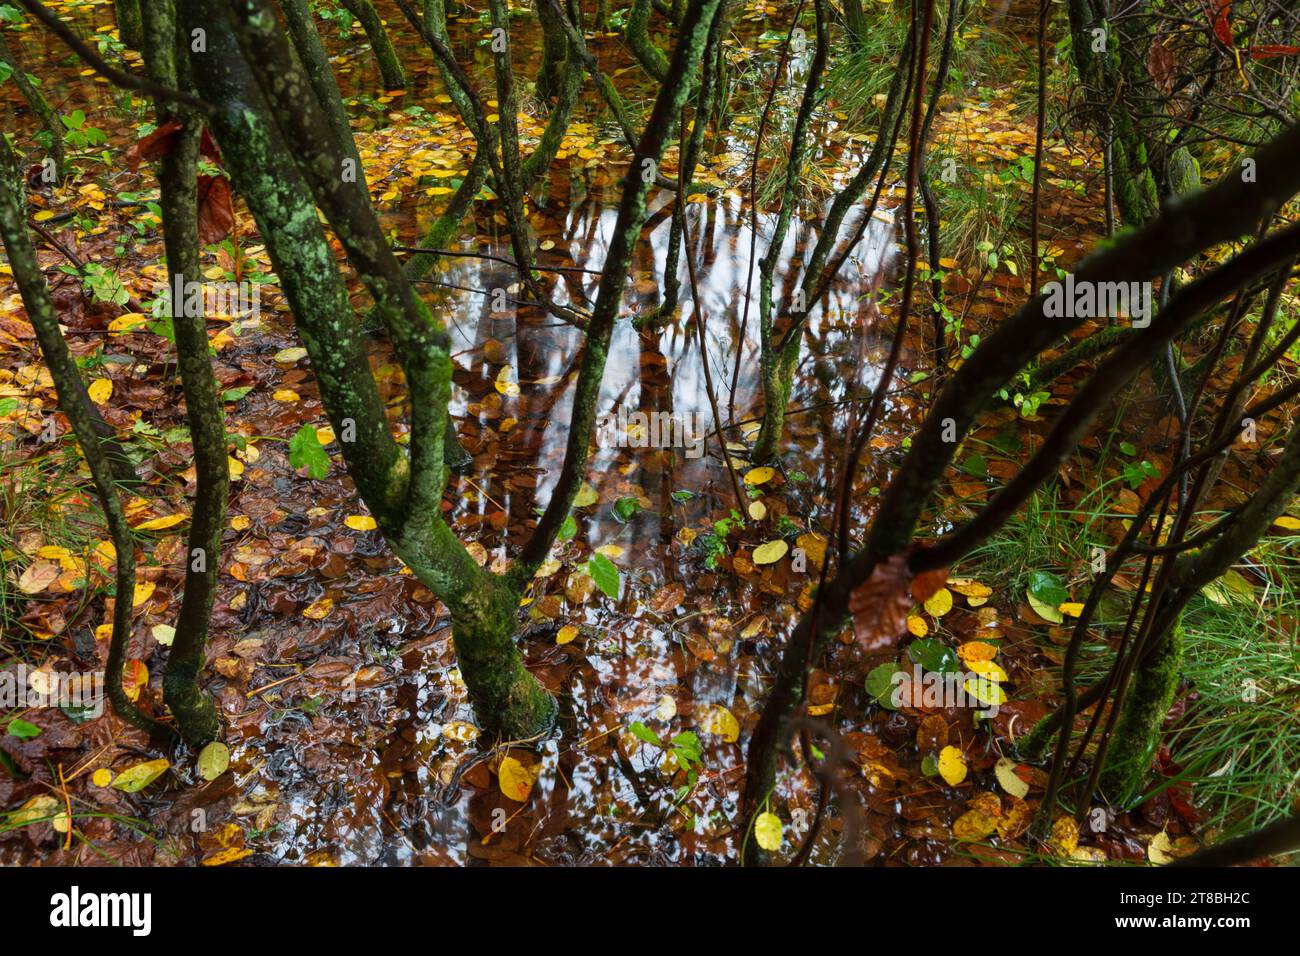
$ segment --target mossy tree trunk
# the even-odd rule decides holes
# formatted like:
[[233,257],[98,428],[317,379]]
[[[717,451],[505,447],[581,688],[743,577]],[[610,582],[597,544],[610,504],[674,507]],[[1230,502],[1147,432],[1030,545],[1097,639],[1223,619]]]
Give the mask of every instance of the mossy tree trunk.
[[[448,475],[444,459],[451,366],[446,332],[411,287],[387,244],[363,189],[338,177],[340,151],[266,0],[237,0],[231,5],[233,33],[221,28],[226,13],[217,0],[181,0],[188,25],[210,25],[208,53],[195,55],[194,78],[205,100],[215,108],[210,120],[235,182],[254,213],[317,376],[326,410],[337,434],[355,433],[355,440],[341,445],[350,474],[393,549],[450,610],[458,658],[481,724],[489,731],[520,739],[544,731],[556,712],[552,698],[525,669],[513,640],[519,595],[551,546],[583,478],[610,333],[619,310],[634,245],[644,221],[646,196],[653,178],[643,176],[644,163],[657,167],[673,117],[681,106],[717,0],[697,2],[684,23],[668,81],[660,93],[626,181],[614,237],[590,324],[564,466],[547,510],[515,564],[502,576],[480,568],[443,520],[440,506]],[[344,285],[315,212],[318,205],[373,298],[411,390],[410,456],[393,442]],[[468,103],[478,121],[480,104]]]
[[[197,171],[202,123],[197,113],[163,100],[157,102],[159,126],[175,119],[185,125],[171,150],[159,160],[158,174],[169,287],[168,297],[196,472],[196,490],[191,516],[183,597],[164,679],[164,698],[185,741],[197,747],[217,737],[221,723],[211,700],[199,687],[217,582],[229,479],[225,419],[211,362],[204,310],[191,308],[190,284],[201,284],[198,220]],[[149,0],[145,10],[145,61],[151,81],[161,86],[178,89],[188,88],[188,62],[178,60],[178,24],[173,0]]]
[[340,0],[343,4],[361,24],[371,45],[373,54],[379,67],[383,84],[388,89],[397,89],[404,88],[406,84],[405,72],[397,55],[388,32],[381,17],[370,0]]

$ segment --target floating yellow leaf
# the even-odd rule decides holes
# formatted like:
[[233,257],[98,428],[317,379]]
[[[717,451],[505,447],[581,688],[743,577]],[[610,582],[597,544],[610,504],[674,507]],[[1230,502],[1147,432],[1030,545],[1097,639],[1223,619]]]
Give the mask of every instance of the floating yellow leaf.
[[957,839],[965,841],[977,841],[985,839],[997,829],[997,818],[981,809],[972,809],[962,814],[954,823],[952,828],[953,834]]
[[112,782],[112,787],[124,792],[134,793],[144,789],[169,769],[170,765],[169,761],[165,759],[157,759],[134,765],[119,773]]
[[320,620],[327,616],[332,608],[333,604],[333,600],[328,597],[321,597],[303,611],[303,616],[309,619],[316,620]]
[[1007,793],[1022,800],[1029,791],[1029,785],[1016,773],[1017,765],[1015,761],[1010,758],[1003,756],[997,761],[994,768],[995,776],[998,782]]
[[756,521],[761,521],[766,517],[767,511],[766,505],[761,501],[752,501],[749,505],[747,510],[750,518]]
[[923,602],[926,612],[936,618],[941,617],[949,612],[953,606],[953,599],[952,594],[946,587],[942,587]]
[[995,645],[980,641],[972,641],[960,645],[957,649],[958,657],[968,665],[973,661],[991,661],[999,651]]
[[928,633],[928,625],[924,618],[914,614],[907,617],[907,629],[913,636],[920,637],[925,637]]
[[726,743],[733,743],[738,740],[740,728],[737,719],[727,708],[719,704],[716,704],[707,709],[700,728],[707,733],[721,736]]
[[557,644],[563,645],[571,642],[579,636],[580,631],[578,627],[571,625],[565,625],[559,629],[555,639]]
[[513,757],[507,756],[502,759],[498,772],[498,782],[501,792],[510,799],[521,803],[527,800],[540,770],[539,766],[526,766]]
[[771,467],[765,466],[761,466],[752,469],[744,475],[744,483],[751,485],[759,485],[769,481],[775,476],[775,470]]
[[598,501],[598,494],[590,483],[584,481],[581,486],[573,502],[574,507],[585,507],[594,504]]
[[1281,515],[1274,519],[1273,525],[1284,529],[1293,531],[1300,530],[1300,519],[1289,515]]
[[87,392],[92,402],[103,405],[109,398],[113,391],[113,383],[110,379],[104,378],[98,378],[91,383],[87,388]]
[[768,851],[778,850],[782,842],[783,823],[776,814],[769,812],[763,812],[755,818],[754,831],[756,841],[761,848]]
[[156,586],[154,582],[146,582],[137,583],[134,588],[133,601],[133,607],[137,607],[148,601],[154,592]]
[[1059,856],[1068,857],[1072,855],[1078,844],[1079,834],[1078,825],[1072,817],[1061,816],[1053,825],[1046,845]]
[[286,388],[276,389],[272,396],[275,401],[290,403],[294,403],[299,401],[300,397],[298,393],[292,389]]
[[755,565],[771,564],[781,559],[788,552],[788,545],[783,539],[776,539],[758,546],[754,550],[752,559]]
[[967,765],[962,751],[956,747],[950,745],[945,747],[941,750],[938,760],[938,769],[941,777],[951,786],[956,786],[964,780],[967,774]]
[[107,768],[98,768],[92,775],[91,779],[93,784],[98,787],[107,787],[111,782],[113,778],[112,771]]
[[346,517],[344,522],[347,527],[353,530],[362,531],[374,530],[377,526],[377,522],[372,516],[366,515],[351,515]]
[[307,355],[307,350],[303,347],[290,347],[278,351],[273,357],[276,362],[288,364],[296,363]]
[[1068,602],[1059,604],[1058,609],[1062,614],[1070,617],[1077,618],[1081,615],[1084,607],[1084,603]]
[[179,524],[186,520],[187,515],[183,513],[177,513],[150,519],[134,526],[134,530],[139,531],[148,531],[163,530]]
[[254,851],[246,847],[231,847],[222,850],[200,861],[202,866],[220,866],[243,859],[251,855]]

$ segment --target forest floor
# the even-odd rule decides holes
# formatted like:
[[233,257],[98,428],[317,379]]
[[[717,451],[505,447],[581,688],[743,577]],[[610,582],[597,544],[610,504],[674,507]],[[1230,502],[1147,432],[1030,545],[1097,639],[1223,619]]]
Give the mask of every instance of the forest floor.
[[[713,439],[699,458],[677,449],[600,448],[574,524],[525,596],[527,664],[563,703],[560,731],[538,742],[481,741],[453,656],[444,608],[393,557],[351,491],[309,367],[252,219],[236,196],[231,237],[204,253],[206,279],[258,283],[260,310],[210,319],[214,363],[228,417],[232,487],[206,681],[228,726],[229,766],[214,776],[183,748],[164,753],[109,713],[2,710],[37,731],[0,736],[0,863],[258,864],[713,863],[735,859],[743,754],[783,641],[809,597],[826,543],[850,390],[868,388],[887,348],[898,240],[890,213],[848,266],[808,332],[815,343],[798,372],[783,468],[753,467],[747,458],[757,406],[753,333],[743,348],[728,450],[745,473],[746,502],[737,503]],[[1178,426],[1158,380],[1149,379],[1111,410],[1014,537],[953,572],[947,587],[912,613],[905,647],[837,646],[811,680],[808,714],[832,718],[861,768],[842,782],[867,813],[829,818],[813,860],[830,861],[849,824],[871,863],[955,864],[1061,858],[1089,861],[1160,860],[1198,846],[1207,812],[1168,748],[1158,758],[1167,784],[1134,808],[1059,821],[1045,850],[1023,839],[1046,774],[1014,759],[1009,745],[1057,702],[1062,646],[1088,576],[1088,543],[1117,535],[1174,448]],[[121,161],[147,108],[65,62],[56,102],[106,139],[83,150],[76,179],[34,194],[59,316],[105,418],[139,450],[143,484],[127,509],[143,543],[128,675],[142,704],[161,710],[159,681],[181,593],[187,499],[195,480],[171,344],[147,308],[165,277],[151,170]],[[77,671],[103,657],[111,614],[113,554],[70,435],[39,441],[56,400],[7,269],[0,268],[0,617],[4,671]],[[455,418],[474,469],[453,481],[442,507],[481,563],[500,564],[517,545],[560,458],[579,334],[526,307],[494,314],[482,292],[514,282],[508,267],[488,259],[444,259],[427,291],[454,335]],[[474,146],[415,40],[398,30],[399,51],[415,75],[407,91],[377,91],[367,47],[330,37],[376,205],[395,240],[414,245],[463,175]],[[1007,201],[934,269],[969,344],[1026,296],[1024,159],[1033,152],[1035,118],[1017,85],[981,82],[946,100],[935,139],[963,144],[965,169],[993,176]],[[737,114],[711,147],[690,212],[714,377],[729,382],[749,274],[750,220],[744,196],[755,115]],[[600,271],[624,145],[595,113],[578,117],[529,220],[542,242],[541,264]],[[601,406],[667,410],[707,432],[714,428],[686,310],[658,335],[619,322]],[[1034,450],[1076,379],[1067,378],[987,414],[951,473],[936,530],[988,497]],[[1091,143],[1048,135],[1043,220],[1049,258],[1066,269],[1105,232]],[[1000,676],[1007,700],[987,722],[956,708],[882,706],[867,675],[934,658]],[[929,393],[926,376],[895,393],[854,498],[855,521],[868,516]],[[811,184],[824,190],[802,205],[794,249],[871,137],[837,117],[830,103]],[[656,304],[672,198],[655,194],[626,312]],[[787,825],[782,852],[795,848],[818,803],[815,776],[791,768],[769,803]],[[748,4],[731,59],[773,58],[771,32],[788,22],[785,6]],[[462,225],[458,250],[510,254],[488,201]],[[290,464],[291,442],[307,426],[331,460],[324,478]],[[395,417],[406,398],[401,373],[377,337],[371,359]],[[580,568],[597,551],[620,568],[621,593],[611,601]],[[614,35],[595,41],[603,67],[628,84],[635,70]],[[656,743],[685,732],[700,740],[698,782],[685,788],[681,749]],[[1255,599],[1268,574],[1246,572],[1210,604]],[[110,24],[109,4],[51,4],[85,23]],[[1252,463],[1230,459],[1227,475],[1243,495],[1260,479]],[[759,547],[779,539],[809,557],[764,562]],[[589,295],[598,276],[574,271],[563,280],[571,297]],[[1195,712],[1200,688],[1184,686],[1169,725]],[[907,341],[903,373],[926,370],[924,342]],[[452,25],[468,57],[483,27],[472,20]],[[1026,12],[984,28],[1019,35]],[[544,117],[532,103],[522,130],[535,137]],[[1290,636],[1296,623],[1268,613],[1266,625]],[[20,55],[42,57],[41,39],[24,36]],[[1124,448],[1105,439],[1118,421]]]

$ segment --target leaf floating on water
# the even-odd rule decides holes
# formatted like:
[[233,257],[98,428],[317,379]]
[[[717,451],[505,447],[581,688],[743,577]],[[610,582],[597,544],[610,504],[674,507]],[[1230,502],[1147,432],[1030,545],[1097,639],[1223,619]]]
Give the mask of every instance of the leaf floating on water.
[[372,516],[366,515],[350,515],[345,518],[344,523],[349,529],[360,531],[367,531],[377,529],[377,522]]
[[783,826],[781,819],[775,814],[770,812],[763,812],[756,817],[754,825],[755,840],[761,848],[768,851],[774,851],[780,848],[782,842]]
[[740,730],[738,721],[729,709],[719,704],[713,704],[706,712],[700,726],[705,733],[721,736],[726,743],[735,743],[738,739]]
[[953,606],[953,600],[952,593],[945,587],[941,587],[924,601],[924,607],[927,613],[936,618],[940,618],[949,612]]
[[226,772],[229,766],[230,756],[229,749],[223,742],[213,741],[205,746],[200,753],[197,762],[197,767],[199,774],[204,780],[211,781],[216,779]]
[[1013,759],[1004,756],[998,759],[994,768],[995,776],[998,782],[1007,793],[1022,800],[1029,792],[1029,784],[1018,776],[1016,772],[1018,765]]
[[87,388],[87,393],[92,402],[98,405],[102,405],[106,403],[111,396],[113,391],[113,383],[111,379],[103,378],[99,378],[92,382]]
[[754,564],[759,565],[771,564],[780,560],[789,550],[788,544],[782,539],[775,539],[755,547],[752,560]]
[[573,504],[574,507],[586,507],[597,503],[599,499],[598,494],[589,482],[584,481],[575,497]]
[[648,605],[651,611],[661,616],[665,616],[678,608],[685,599],[685,586],[677,581],[666,585],[657,590],[651,599]]
[[501,792],[510,799],[521,803],[527,800],[539,774],[540,766],[526,766],[514,757],[507,756],[502,759],[498,772],[498,782]]
[[129,793],[139,792],[151,784],[170,768],[170,762],[165,759],[158,759],[137,764],[130,767],[118,774],[111,784],[114,789]]
[[775,469],[768,466],[761,466],[752,469],[745,474],[744,481],[747,485],[755,486],[769,482],[775,475]]
[[334,603],[332,598],[326,596],[318,599],[309,606],[302,612],[304,617],[314,620],[320,620],[326,617],[330,612]]
[[965,758],[961,750],[954,746],[944,746],[938,757],[938,769],[941,777],[951,786],[955,786],[964,781],[967,775],[967,766]]
[[565,625],[557,632],[555,640],[556,644],[561,645],[567,644],[571,642],[579,636],[580,630],[578,627],[571,625]]

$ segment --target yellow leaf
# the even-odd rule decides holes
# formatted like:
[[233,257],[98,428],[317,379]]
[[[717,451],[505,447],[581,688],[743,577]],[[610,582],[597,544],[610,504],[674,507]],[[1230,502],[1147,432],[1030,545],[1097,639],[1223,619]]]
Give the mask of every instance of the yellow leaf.
[[287,364],[291,364],[295,363],[303,358],[307,355],[307,350],[303,347],[291,347],[280,350],[273,357],[274,361]]
[[98,405],[106,403],[113,391],[113,383],[110,379],[104,378],[98,378],[91,383],[87,388],[87,392],[92,402]]
[[240,531],[247,530],[251,525],[251,519],[245,515],[238,515],[231,518],[230,524],[232,529],[236,531]]
[[598,494],[589,482],[584,481],[581,486],[573,502],[574,507],[585,507],[594,504],[598,501]]
[[783,539],[776,539],[760,545],[753,552],[753,562],[757,565],[771,564],[781,559],[788,552],[788,545]]
[[185,521],[188,516],[183,513],[177,513],[150,519],[134,526],[134,530],[139,531],[150,531],[161,530],[175,526]]
[[105,787],[109,785],[113,778],[112,772],[107,768],[98,768],[92,775],[91,779],[93,784],[98,787]]
[[292,389],[286,388],[276,389],[272,396],[275,401],[291,403],[298,402],[300,398],[299,394]]
[[622,556],[624,552],[623,548],[614,544],[606,544],[596,549],[596,552],[605,556],[611,559],[616,559]]
[[918,615],[913,614],[908,616],[906,621],[907,629],[913,636],[920,637],[925,637],[928,633],[928,625],[924,619]]
[[364,515],[351,515],[345,518],[345,525],[352,530],[363,531],[374,530],[377,526],[377,522],[372,516]]
[[326,427],[317,428],[315,432],[318,442],[323,446],[327,445],[335,440],[335,433],[331,427],[325,426]]
[[1007,702],[1006,696],[997,680],[991,677],[976,676],[967,678],[962,686],[967,694],[987,707],[1000,706]]
[[700,728],[707,733],[721,736],[726,743],[733,743],[738,740],[740,727],[737,720],[728,709],[719,704],[715,704],[708,709]]
[[781,846],[783,826],[781,820],[776,814],[769,812],[762,812],[755,820],[754,829],[756,841],[761,848],[768,851],[775,851]]
[[1078,844],[1079,834],[1077,822],[1071,817],[1063,816],[1053,824],[1051,832],[1046,845],[1059,856],[1068,857],[1072,855]]
[[1071,617],[1078,618],[1081,614],[1084,607],[1083,603],[1069,602],[1059,604],[1058,609],[1063,615],[1067,615]]
[[328,597],[321,597],[303,611],[303,616],[309,619],[316,620],[320,620],[327,616],[332,608],[333,604],[333,600]]
[[923,602],[926,612],[936,618],[942,617],[952,609],[953,603],[952,593],[946,587],[942,587]]
[[228,455],[228,469],[229,477],[233,480],[237,480],[242,477],[245,470],[244,463]]
[[997,646],[985,642],[977,641],[972,641],[960,645],[957,650],[959,658],[968,665],[973,661],[990,661],[997,655]]
[[135,584],[133,599],[133,607],[138,607],[147,601],[152,595],[156,587],[155,583],[148,581]]
[[200,861],[202,866],[218,866],[237,861],[251,855],[254,851],[245,847],[231,847],[220,851]]
[[956,786],[964,780],[967,774],[967,765],[963,753],[957,747],[951,745],[943,747],[938,759],[938,769],[941,776],[949,785]]
[[578,627],[571,625],[566,625],[561,627],[556,636],[556,643],[560,645],[566,644],[571,642],[578,637],[580,632]]
[[996,780],[1008,794],[1021,799],[1025,797],[1029,790],[1029,785],[1016,773],[1017,765],[1015,761],[1007,757],[1001,757],[996,763],[994,768]]
[[134,765],[121,772],[112,781],[112,787],[125,792],[134,793],[144,789],[169,769],[170,765],[169,761],[165,759],[157,759]]
[[767,511],[766,505],[761,501],[754,501],[749,504],[747,511],[752,520],[759,521],[766,517]]
[[954,823],[952,828],[953,834],[957,839],[965,841],[977,841],[985,839],[997,829],[997,819],[980,809],[972,809],[962,814]]
[[764,466],[754,468],[745,474],[744,479],[745,483],[751,485],[759,485],[769,481],[775,476],[775,471],[772,467]]
[[1281,515],[1274,519],[1274,525],[1287,530],[1300,530],[1300,519],[1289,515]]
[[498,772],[498,782],[501,792],[510,799],[521,803],[527,800],[540,770],[539,766],[526,766],[513,757],[507,756],[502,759]]

